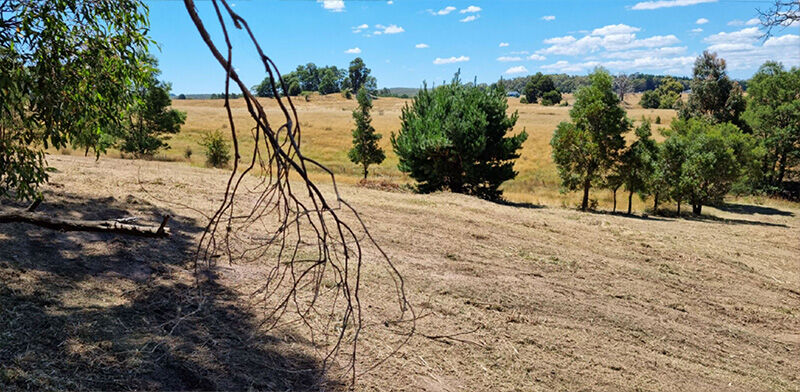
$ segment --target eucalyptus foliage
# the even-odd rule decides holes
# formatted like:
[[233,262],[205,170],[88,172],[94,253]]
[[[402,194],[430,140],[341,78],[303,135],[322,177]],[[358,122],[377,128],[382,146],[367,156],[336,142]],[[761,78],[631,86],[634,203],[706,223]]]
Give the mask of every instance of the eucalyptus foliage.
[[586,210],[589,206],[589,192],[592,185],[601,183],[604,177],[617,162],[620,152],[625,146],[624,133],[628,131],[631,125],[624,110],[620,105],[620,101],[612,86],[612,78],[605,70],[596,70],[590,77],[591,85],[578,91],[574,106],[570,112],[571,122],[563,122],[559,124],[551,140],[552,155],[562,181],[562,187],[566,190],[583,190],[581,209]]
[[126,112],[136,99],[130,87],[148,76],[147,48],[151,41],[147,37],[147,7],[139,0],[8,0],[0,2],[0,61],[3,70],[0,74],[0,196],[27,199],[38,197],[38,186],[48,179],[43,149],[48,147],[63,148],[70,145],[99,155],[114,142],[109,133],[120,127]]

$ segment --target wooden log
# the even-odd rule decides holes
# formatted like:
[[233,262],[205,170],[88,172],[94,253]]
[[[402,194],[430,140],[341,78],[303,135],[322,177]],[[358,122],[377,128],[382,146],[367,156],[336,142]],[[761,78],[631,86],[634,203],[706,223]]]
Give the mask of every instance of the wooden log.
[[69,231],[111,232],[150,237],[166,237],[170,235],[170,230],[166,226],[170,216],[164,216],[160,226],[151,226],[123,223],[113,220],[78,220],[53,217],[37,213],[20,210],[18,211],[0,211],[0,223],[27,223],[56,230]]

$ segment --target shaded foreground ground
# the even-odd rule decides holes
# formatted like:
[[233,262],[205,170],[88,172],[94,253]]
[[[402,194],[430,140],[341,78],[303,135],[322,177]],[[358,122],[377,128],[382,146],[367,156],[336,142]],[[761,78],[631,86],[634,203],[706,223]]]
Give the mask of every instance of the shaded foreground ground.
[[[361,378],[359,390],[457,391],[462,390],[800,390],[800,209],[738,204],[708,210],[706,217],[689,219],[630,217],[524,205],[498,205],[454,194],[416,195],[345,186],[342,194],[353,203],[408,281],[411,301],[420,315],[418,336],[382,366]],[[155,220],[163,213],[175,214],[172,239],[163,240],[90,233],[61,233],[26,225],[0,225],[0,390],[35,389],[242,389],[273,390],[338,389],[337,381],[323,379],[317,361],[304,350],[304,338],[290,329],[269,334],[259,333],[259,312],[249,307],[241,276],[253,275],[258,266],[225,265],[201,280],[208,297],[199,308],[190,267],[194,242],[206,221],[200,212],[210,212],[219,202],[227,173],[167,163],[51,156],[48,161],[57,168],[41,211],[100,220],[132,215]],[[393,333],[383,325],[381,305],[394,291],[367,265],[363,283],[367,328],[362,343],[362,367],[376,361]]]

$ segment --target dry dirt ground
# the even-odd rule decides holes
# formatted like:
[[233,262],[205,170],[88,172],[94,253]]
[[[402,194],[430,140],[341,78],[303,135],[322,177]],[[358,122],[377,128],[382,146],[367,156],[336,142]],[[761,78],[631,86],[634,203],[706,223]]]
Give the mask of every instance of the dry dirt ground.
[[[342,195],[354,204],[407,281],[409,298],[420,317],[417,335],[384,365],[359,378],[358,391],[484,391],[617,390],[646,391],[800,391],[800,209],[783,205],[730,204],[694,218],[625,216],[523,204],[500,205],[465,196],[446,193],[420,195],[344,185]],[[339,390],[339,379],[320,374],[318,358],[307,355],[302,338],[289,329],[267,334],[259,332],[259,309],[248,306],[247,292],[235,277],[252,274],[258,266],[222,265],[205,284],[207,299],[199,308],[192,270],[192,253],[208,213],[219,203],[228,173],[179,163],[50,156],[48,160],[56,169],[40,210],[52,215],[104,219],[135,215],[148,222],[170,212],[174,235],[168,239],[146,239],[121,235],[59,232],[23,224],[0,224],[0,390],[213,390]],[[376,361],[394,335],[383,324],[382,303],[391,298],[393,288],[378,276],[369,256],[362,280],[366,327],[359,362],[364,367]],[[462,333],[453,339],[429,337]]]

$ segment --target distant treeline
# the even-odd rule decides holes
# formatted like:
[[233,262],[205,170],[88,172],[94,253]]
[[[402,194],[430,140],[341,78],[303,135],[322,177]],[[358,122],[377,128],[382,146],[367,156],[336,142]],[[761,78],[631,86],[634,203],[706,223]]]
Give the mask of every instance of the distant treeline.
[[[548,75],[553,81],[557,90],[563,93],[575,93],[578,89],[590,85],[589,75],[569,75],[561,73]],[[636,73],[627,75],[633,92],[641,92],[653,90],[659,87],[664,79],[669,76],[663,75],[656,75]],[[508,91],[515,91],[522,92],[531,76],[526,76],[509,79],[501,79],[500,81]],[[691,79],[687,77],[671,77],[683,85],[684,90],[688,89]]]

